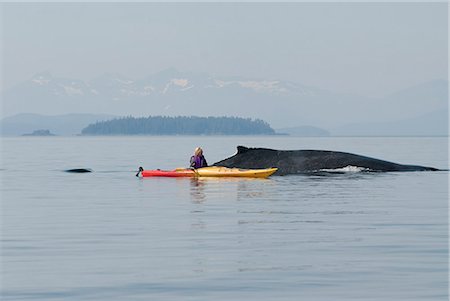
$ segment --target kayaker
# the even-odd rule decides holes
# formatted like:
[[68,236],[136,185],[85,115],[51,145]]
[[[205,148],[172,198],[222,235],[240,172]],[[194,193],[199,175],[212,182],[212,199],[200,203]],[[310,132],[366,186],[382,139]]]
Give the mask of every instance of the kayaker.
[[190,162],[190,167],[195,169],[208,166],[207,162],[204,156],[203,157],[203,152],[202,148],[198,147],[197,147],[194,152],[194,155],[191,157]]

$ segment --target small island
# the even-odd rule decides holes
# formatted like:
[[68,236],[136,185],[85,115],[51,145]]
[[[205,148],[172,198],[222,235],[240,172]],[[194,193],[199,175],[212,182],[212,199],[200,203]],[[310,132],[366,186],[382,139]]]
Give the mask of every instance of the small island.
[[47,130],[41,129],[40,130],[36,130],[31,133],[24,134],[21,136],[57,136],[49,131],[51,130]]
[[330,132],[324,129],[312,126],[299,126],[297,127],[293,127],[287,128],[277,129],[277,132],[283,133],[290,136],[307,137],[327,137],[331,135]]
[[143,118],[128,117],[120,118],[107,121],[102,121],[91,124],[82,130],[82,135],[276,135],[275,130],[271,128],[269,124],[263,120],[237,117],[212,117],[180,116],[176,117],[158,116],[142,117]]

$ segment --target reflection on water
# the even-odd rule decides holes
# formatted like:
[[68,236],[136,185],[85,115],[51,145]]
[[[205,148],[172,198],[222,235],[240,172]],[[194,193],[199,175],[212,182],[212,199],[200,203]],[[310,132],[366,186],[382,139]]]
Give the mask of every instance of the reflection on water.
[[201,178],[190,178],[190,193],[192,201],[196,203],[201,203],[205,202],[207,196],[220,197],[226,197],[229,199],[240,200],[243,198],[264,198],[264,193],[265,189],[256,191],[253,189],[256,187],[260,188],[264,185],[271,185],[272,179],[248,178],[220,177],[203,177]]
[[192,199],[194,203],[202,203],[206,200],[206,195],[204,191],[205,189],[204,185],[206,183],[198,178],[191,178],[190,181],[191,186],[190,187],[190,191],[191,199]]

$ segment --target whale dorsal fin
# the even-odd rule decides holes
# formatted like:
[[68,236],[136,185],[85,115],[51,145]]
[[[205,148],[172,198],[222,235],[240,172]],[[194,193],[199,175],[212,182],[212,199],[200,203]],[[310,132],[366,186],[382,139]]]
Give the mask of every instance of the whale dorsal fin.
[[242,154],[248,152],[249,148],[248,148],[244,146],[237,146],[237,154]]

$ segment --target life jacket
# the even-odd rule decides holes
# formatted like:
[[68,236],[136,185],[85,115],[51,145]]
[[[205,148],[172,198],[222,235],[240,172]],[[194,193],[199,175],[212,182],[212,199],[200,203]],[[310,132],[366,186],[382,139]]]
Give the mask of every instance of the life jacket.
[[191,163],[191,167],[198,168],[204,167],[207,166],[206,160],[205,160],[204,156],[192,156],[190,161]]

